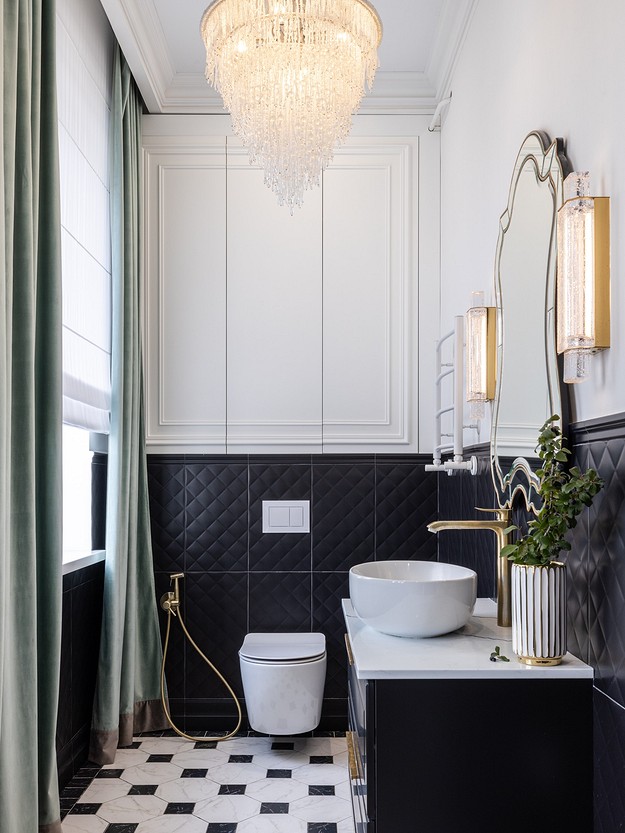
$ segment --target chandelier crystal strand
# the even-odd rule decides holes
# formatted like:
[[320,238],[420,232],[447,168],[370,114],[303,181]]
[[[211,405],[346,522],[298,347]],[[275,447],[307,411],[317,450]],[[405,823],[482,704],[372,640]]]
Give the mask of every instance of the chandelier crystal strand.
[[345,140],[351,127],[351,117],[357,110],[366,87],[371,88],[378,64],[377,50],[381,37],[381,24],[376,12],[365,0],[216,0],[204,13],[201,23],[201,34],[207,51],[206,74],[208,82],[221,94],[225,107],[230,111],[234,130],[249,150],[251,161],[264,168],[265,184],[275,192],[281,205],[302,206],[304,190],[319,184],[320,174],[332,159],[334,148]]

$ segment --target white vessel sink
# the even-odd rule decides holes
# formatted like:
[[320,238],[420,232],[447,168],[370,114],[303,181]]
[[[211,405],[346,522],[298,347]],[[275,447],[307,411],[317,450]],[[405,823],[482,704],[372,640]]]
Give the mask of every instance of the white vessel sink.
[[351,568],[349,575],[350,597],[354,608],[360,619],[377,631],[401,637],[431,637],[448,633],[463,626],[472,615],[477,593],[477,575],[473,570],[452,564],[424,561],[397,560],[362,563]]

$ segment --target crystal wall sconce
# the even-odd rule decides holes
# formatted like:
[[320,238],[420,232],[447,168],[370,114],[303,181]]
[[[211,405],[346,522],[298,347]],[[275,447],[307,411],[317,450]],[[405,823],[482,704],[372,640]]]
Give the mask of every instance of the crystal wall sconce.
[[592,354],[610,346],[610,230],[609,225],[610,197],[589,197],[589,172],[573,172],[564,181],[564,202],[558,213],[557,229],[558,243],[557,282],[557,352],[564,355],[564,383],[579,383],[589,377]]
[[483,293],[473,293],[473,306],[467,311],[465,319],[466,340],[465,359],[466,389],[466,399],[470,404],[470,417],[478,419],[484,418],[484,402],[493,400],[495,394],[496,342],[496,308],[484,305]]

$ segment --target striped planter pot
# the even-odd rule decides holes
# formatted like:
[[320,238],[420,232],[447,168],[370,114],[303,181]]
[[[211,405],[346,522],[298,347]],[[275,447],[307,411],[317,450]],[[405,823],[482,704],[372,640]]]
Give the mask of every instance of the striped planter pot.
[[566,651],[567,638],[566,629],[566,565],[553,561],[549,567],[541,567],[512,564],[512,646],[521,661],[530,665],[547,666],[559,664]]

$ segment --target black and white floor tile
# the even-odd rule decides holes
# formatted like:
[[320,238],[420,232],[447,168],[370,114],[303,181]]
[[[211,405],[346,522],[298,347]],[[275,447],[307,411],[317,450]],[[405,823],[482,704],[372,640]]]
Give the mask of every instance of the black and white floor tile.
[[226,741],[194,742],[175,736],[143,736],[135,739],[132,747],[118,750],[115,763],[101,768],[83,767],[61,795],[64,833],[354,833],[345,737],[302,737],[298,738],[238,737]]

